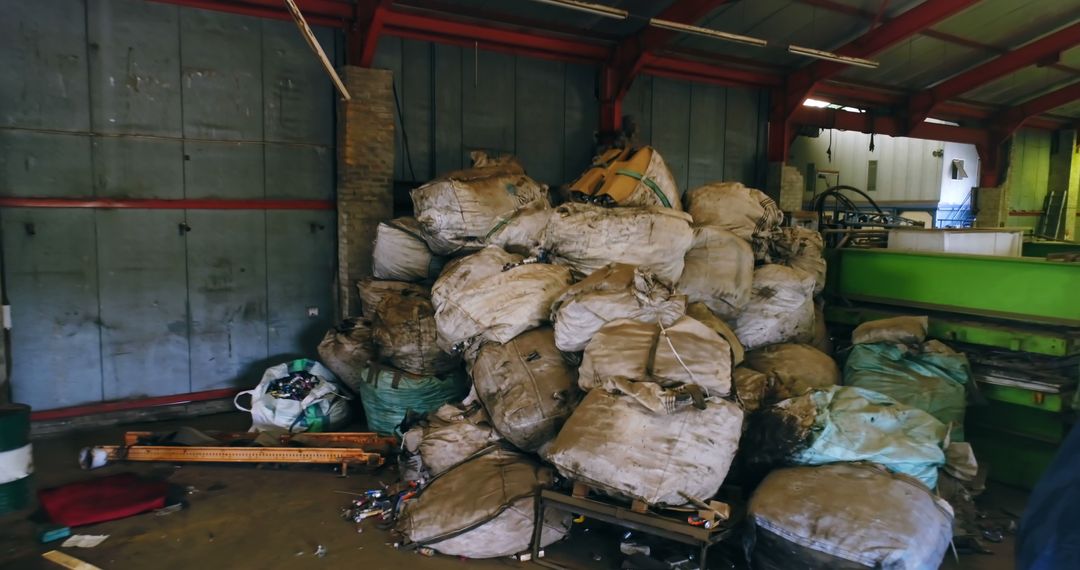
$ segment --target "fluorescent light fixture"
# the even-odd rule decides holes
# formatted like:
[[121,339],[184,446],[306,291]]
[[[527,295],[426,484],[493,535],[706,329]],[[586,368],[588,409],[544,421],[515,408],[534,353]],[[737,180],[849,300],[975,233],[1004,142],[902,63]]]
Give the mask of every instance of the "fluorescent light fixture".
[[876,61],[860,58],[841,55],[826,51],[799,46],[791,45],[787,48],[790,53],[834,62],[844,64],[868,68],[878,68],[880,64]]
[[822,108],[827,107],[832,104],[826,101],[809,98],[802,104],[809,107]]
[[747,36],[739,35],[673,21],[655,18],[649,19],[649,25],[654,27],[706,37],[761,47],[767,46],[767,40]]
[[608,6],[576,0],[533,0],[531,1],[588,13],[603,17],[624,20],[630,16],[628,11]]

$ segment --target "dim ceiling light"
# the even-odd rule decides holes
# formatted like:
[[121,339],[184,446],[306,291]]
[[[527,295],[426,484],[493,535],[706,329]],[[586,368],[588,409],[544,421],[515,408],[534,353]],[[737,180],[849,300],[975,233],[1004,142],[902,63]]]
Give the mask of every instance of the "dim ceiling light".
[[651,18],[649,21],[649,25],[654,27],[728,41],[763,47],[767,45],[767,40],[719,31],[708,28],[701,27],[663,19]]
[[551,5],[610,18],[624,20],[630,16],[628,11],[608,6],[575,0],[532,0],[536,2]]
[[844,64],[868,68],[878,68],[880,64],[876,61],[842,55],[826,51],[799,46],[791,45],[787,48],[790,53],[834,62]]

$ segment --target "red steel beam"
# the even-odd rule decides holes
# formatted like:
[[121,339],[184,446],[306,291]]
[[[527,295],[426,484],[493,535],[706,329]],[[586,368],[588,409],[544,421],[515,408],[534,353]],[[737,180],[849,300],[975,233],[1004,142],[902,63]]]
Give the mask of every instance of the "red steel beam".
[[282,199],[272,200],[210,199],[126,199],[92,198],[83,199],[18,197],[0,197],[0,207],[17,208],[80,208],[103,209],[206,210],[336,210],[336,202],[329,200]]
[[1080,44],[1080,21],[975,67],[913,96],[908,106],[909,124],[913,127],[921,123],[934,112],[941,103],[1026,67],[1033,65],[1054,55]]
[[753,70],[718,66],[709,63],[665,56],[657,56],[650,59],[650,63],[641,71],[647,74],[690,81],[696,81],[727,85],[751,86],[765,88],[774,88],[782,86],[784,82],[783,77],[777,74]]
[[885,116],[875,116],[869,113],[856,113],[833,109],[805,107],[796,110],[792,118],[795,124],[825,128],[832,128],[899,137],[906,136],[916,138],[972,144],[987,144],[989,136],[985,130],[932,123],[923,123],[910,133],[906,131],[906,127],[902,118]]
[[1029,100],[1004,112],[996,122],[996,126],[1005,132],[1010,134],[1035,116],[1065,105],[1080,99],[1080,82],[1076,82],[1067,86]]
[[348,41],[353,44],[348,52],[351,60],[349,64],[364,67],[371,67],[376,53],[379,38],[382,33],[391,2],[387,0],[378,0],[367,4],[357,3],[356,14]]
[[512,30],[456,21],[424,15],[400,12],[391,10],[385,13],[384,32],[390,35],[472,47],[476,46],[497,51],[522,52],[531,56],[575,62],[597,62],[606,60],[610,53],[610,45]]
[[43,421],[67,419],[95,414],[123,411],[214,400],[232,398],[242,390],[238,389],[219,389],[190,393],[137,399],[113,401],[40,411],[32,411],[30,417],[31,421]]
[[[148,0],[155,2],[209,10],[268,19],[288,21],[294,21],[291,15],[284,7],[284,3],[280,4],[280,9],[271,7],[267,4],[253,3],[229,2],[222,0]],[[328,27],[341,28],[345,27],[351,16],[324,15],[305,10],[306,2],[300,2],[299,6],[309,24]]]
[[[641,31],[619,41],[612,53],[609,61],[601,72],[600,91],[600,131],[606,133],[615,132],[621,128],[622,102],[636,77],[648,66],[659,70],[668,77],[679,72],[663,70],[657,62],[657,57],[653,52],[662,47],[679,35],[679,32],[652,27],[647,24]],[[730,0],[677,0],[655,17],[683,23],[694,24]]]

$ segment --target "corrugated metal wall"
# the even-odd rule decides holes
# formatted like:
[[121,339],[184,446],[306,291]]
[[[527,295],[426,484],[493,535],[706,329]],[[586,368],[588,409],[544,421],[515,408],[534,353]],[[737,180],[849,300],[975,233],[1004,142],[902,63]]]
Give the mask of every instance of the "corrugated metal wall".
[[[293,24],[136,0],[3,0],[0,22],[0,193],[5,196],[74,198],[93,197],[125,198],[334,199],[334,113],[332,87]],[[267,363],[295,355],[309,355],[333,317],[333,277],[337,243],[333,211],[8,209],[1,210],[5,287],[12,306],[12,381],[15,400],[46,409],[111,399],[172,394],[254,383]],[[336,54],[334,32],[315,30],[331,57]],[[320,317],[308,318],[307,307],[318,308]]]
[[[805,174],[807,164],[812,163],[817,171],[839,171],[839,183],[867,190],[869,161],[877,160],[876,190],[868,192],[875,201],[882,204],[936,207],[940,197],[944,158],[935,156],[933,152],[943,150],[944,142],[879,135],[873,136],[875,151],[869,151],[871,135],[859,132],[834,130],[830,142],[830,131],[824,128],[818,137],[797,137],[791,148],[791,164]],[[827,188],[826,181],[818,181],[817,192]],[[827,175],[828,185],[836,183],[836,177]],[[831,143],[831,161],[827,153]]]
[[1050,154],[1052,133],[1048,131],[1029,129],[1020,129],[1014,135],[1011,143],[1009,168],[1006,181],[1010,211],[1025,213],[1025,215],[1009,215],[1006,225],[1010,227],[1036,228],[1040,217],[1038,213],[1042,211],[1049,184]]
[[[598,118],[596,67],[520,57],[501,53],[385,37],[379,43],[374,66],[395,71],[395,84],[407,138],[399,135],[395,179],[421,183],[445,171],[469,165],[468,153],[475,149],[518,154],[531,176],[552,186],[572,181],[590,164]],[[634,115],[639,127],[639,141],[659,148],[683,190],[715,180],[739,180],[752,185],[764,184],[767,101],[759,90],[710,86],[644,76],[637,78],[624,103],[624,114]]]

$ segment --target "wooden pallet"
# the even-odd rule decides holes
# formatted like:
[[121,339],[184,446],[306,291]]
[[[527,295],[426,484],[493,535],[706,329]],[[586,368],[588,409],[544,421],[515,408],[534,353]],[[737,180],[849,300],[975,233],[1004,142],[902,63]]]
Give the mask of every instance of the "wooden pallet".
[[[587,484],[574,480],[571,495],[575,498],[583,499],[587,498],[588,494],[594,490],[592,487]],[[630,510],[633,512],[643,514],[649,512],[649,505],[643,501],[634,498],[631,503]]]
[[[123,446],[97,446],[93,449],[103,451],[109,461],[207,462],[212,463],[279,463],[340,464],[342,477],[347,474],[349,466],[378,467],[384,463],[384,457],[378,452],[368,450],[375,448],[384,452],[396,445],[396,439],[384,437],[373,433],[349,433],[285,434],[279,439],[284,446],[302,443],[306,447],[264,447],[204,446],[142,445],[138,443],[153,436],[153,432],[126,432]],[[223,444],[254,440],[258,434],[248,432],[216,434],[212,436]]]

